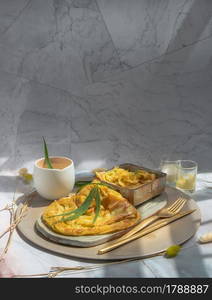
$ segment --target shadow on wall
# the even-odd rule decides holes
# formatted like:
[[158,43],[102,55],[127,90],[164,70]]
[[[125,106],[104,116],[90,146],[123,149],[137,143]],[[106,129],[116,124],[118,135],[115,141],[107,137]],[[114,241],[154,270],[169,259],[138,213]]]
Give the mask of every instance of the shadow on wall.
[[[165,53],[163,54],[166,54],[179,49],[186,46],[191,45],[197,41],[201,39],[201,36],[208,24],[211,19],[211,11],[212,7],[210,1],[205,0],[201,1],[197,0],[194,0],[191,6],[190,5],[190,10],[186,13],[182,23],[176,33],[176,34],[170,42]],[[195,23],[195,27],[191,27],[192,22]],[[202,14],[203,11],[204,13],[204,18],[201,18]],[[184,36],[184,34],[188,34],[189,31],[189,36]],[[206,9],[209,5],[209,8],[206,12]],[[176,47],[180,44],[181,42],[180,47]],[[205,38],[209,37],[210,36],[206,36]],[[210,8],[211,5],[211,10]]]

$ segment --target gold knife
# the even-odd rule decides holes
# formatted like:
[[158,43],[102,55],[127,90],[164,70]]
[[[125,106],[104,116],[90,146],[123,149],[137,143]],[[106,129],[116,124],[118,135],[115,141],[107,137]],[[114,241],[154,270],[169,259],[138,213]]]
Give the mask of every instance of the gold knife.
[[129,242],[144,236],[162,227],[167,225],[172,222],[181,218],[194,212],[197,209],[193,209],[187,211],[181,212],[174,216],[167,219],[161,220],[158,221],[137,233],[125,239],[118,241],[119,242],[115,241],[113,242],[108,246],[99,250],[98,251],[99,256],[100,255],[110,251],[116,248]]

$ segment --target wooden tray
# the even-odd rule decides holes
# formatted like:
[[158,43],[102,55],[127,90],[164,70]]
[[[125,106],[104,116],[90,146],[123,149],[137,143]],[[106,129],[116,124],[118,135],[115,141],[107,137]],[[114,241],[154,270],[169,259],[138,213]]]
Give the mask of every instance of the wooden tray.
[[[164,201],[158,201],[158,196],[149,202],[142,204],[140,208],[142,211],[142,206],[147,205],[147,207],[154,207],[154,209],[146,210],[143,207],[143,218],[146,217],[161,208],[162,205],[167,201],[169,205],[179,197],[182,196],[188,199],[188,201],[182,210],[195,209],[197,210],[195,212],[176,221],[154,232],[103,255],[97,255],[98,250],[107,245],[107,243],[92,247],[87,248],[75,247],[69,245],[65,245],[52,241],[37,230],[35,225],[37,220],[42,212],[45,206],[49,205],[48,201],[42,198],[37,194],[34,196],[27,215],[18,226],[18,231],[28,240],[38,246],[49,251],[52,251],[56,253],[82,259],[103,260],[117,260],[146,257],[155,255],[167,249],[170,245],[183,243],[195,234],[201,222],[201,216],[200,211],[195,201],[190,198],[189,196],[174,188],[166,187],[165,193],[159,197],[164,197]],[[18,210],[19,211],[22,205],[20,202]],[[159,203],[160,207],[156,204]]]

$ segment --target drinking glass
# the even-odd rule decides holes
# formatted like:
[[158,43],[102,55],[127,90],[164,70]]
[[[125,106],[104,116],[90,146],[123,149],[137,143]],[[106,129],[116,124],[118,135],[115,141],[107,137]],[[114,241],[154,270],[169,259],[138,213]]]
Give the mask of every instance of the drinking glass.
[[176,187],[186,192],[186,191],[192,193],[195,191],[196,185],[197,167],[197,163],[193,161],[189,160],[180,160],[179,163],[177,179],[176,183]]
[[176,182],[178,173],[179,161],[176,161],[162,160],[160,164],[160,170],[165,173],[167,174],[166,180],[167,184],[174,187],[176,186]]

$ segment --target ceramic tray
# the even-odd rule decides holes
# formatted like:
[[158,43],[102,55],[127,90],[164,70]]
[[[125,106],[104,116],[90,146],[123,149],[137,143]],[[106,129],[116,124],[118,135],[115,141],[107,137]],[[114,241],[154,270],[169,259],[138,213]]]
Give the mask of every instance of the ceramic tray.
[[[56,235],[46,228],[44,227],[38,232],[36,224],[43,210],[50,202],[42,198],[36,193],[35,194],[29,208],[27,215],[18,226],[18,230],[27,240],[44,249],[60,254],[83,259],[102,260],[118,260],[145,257],[155,255],[167,249],[170,245],[183,243],[194,235],[200,224],[201,218],[200,211],[195,201],[182,192],[174,188],[166,187],[165,192],[158,197],[152,199],[138,207],[141,213],[143,219],[154,213],[164,206],[167,202],[168,206],[179,197],[182,196],[188,199],[188,201],[182,210],[193,209],[197,210],[195,212],[176,221],[154,232],[103,255],[97,255],[98,250],[106,246],[105,240],[115,238],[110,235],[87,237],[81,237],[76,240],[71,237],[68,238],[61,235]],[[91,178],[92,174],[88,172],[78,174],[77,180],[88,180]],[[91,247],[93,241],[95,245],[100,242],[102,244],[95,246]],[[80,246],[74,246],[78,243],[82,243]],[[18,211],[21,208],[22,204],[20,203]]]

